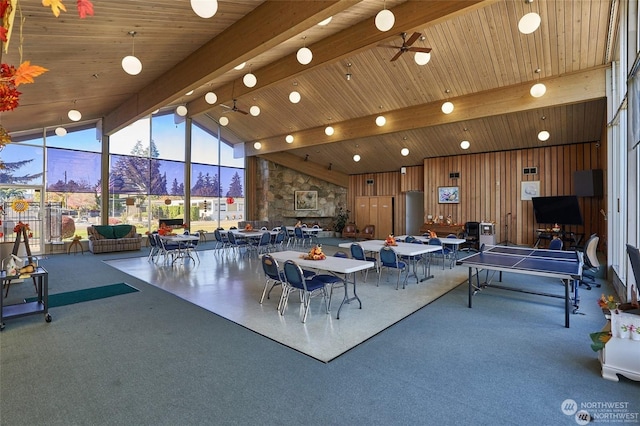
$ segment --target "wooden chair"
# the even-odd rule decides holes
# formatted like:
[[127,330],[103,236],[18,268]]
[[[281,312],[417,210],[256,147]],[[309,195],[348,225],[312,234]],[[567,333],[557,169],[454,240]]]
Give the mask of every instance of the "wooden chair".
[[342,233],[342,237],[347,238],[357,238],[358,234],[357,227],[355,223],[347,223],[343,229]]
[[358,232],[358,238],[364,239],[368,240],[375,239],[375,225],[371,224],[367,224],[359,234]]

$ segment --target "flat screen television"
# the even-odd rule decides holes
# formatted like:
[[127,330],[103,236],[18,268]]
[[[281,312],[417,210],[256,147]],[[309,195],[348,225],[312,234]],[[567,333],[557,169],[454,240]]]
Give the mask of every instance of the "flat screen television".
[[532,200],[536,222],[540,224],[578,225],[583,225],[583,221],[577,196],[573,195],[565,196],[533,197]]

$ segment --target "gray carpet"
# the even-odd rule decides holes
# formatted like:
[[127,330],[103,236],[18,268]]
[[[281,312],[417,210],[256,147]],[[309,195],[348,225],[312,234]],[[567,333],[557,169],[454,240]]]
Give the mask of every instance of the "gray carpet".
[[[40,315],[10,320],[0,336],[0,425],[327,425],[401,425],[424,424],[451,425],[576,425],[576,419],[562,412],[563,402],[569,399],[601,416],[613,413],[607,406],[619,402],[631,416],[640,411],[640,384],[621,377],[619,383],[601,379],[596,353],[592,352],[588,333],[599,330],[605,322],[596,302],[602,292],[609,294],[609,287],[582,292],[582,315],[572,315],[570,329],[564,328],[559,300],[497,290],[486,290],[474,299],[474,308],[468,310],[466,286],[459,287],[328,364],[321,363],[104,264],[102,260],[141,255],[145,252],[113,255],[52,256],[42,262],[50,271],[51,291],[64,291],[125,281],[139,288],[140,292],[52,309],[53,323],[46,324]],[[33,293],[33,287],[21,284],[10,290],[14,301]]]

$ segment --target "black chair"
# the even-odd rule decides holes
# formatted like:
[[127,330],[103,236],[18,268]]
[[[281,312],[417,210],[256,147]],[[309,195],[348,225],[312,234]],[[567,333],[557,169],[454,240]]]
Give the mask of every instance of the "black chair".
[[470,251],[478,252],[480,248],[480,222],[466,222],[464,226],[464,232],[463,237],[466,241],[460,248],[460,250],[469,252]]
[[591,290],[592,286],[598,287],[602,286],[594,280],[600,266],[600,264],[597,258],[597,248],[599,241],[597,234],[592,234],[585,244],[584,251],[584,259],[583,272],[579,284],[583,286],[588,290]]
[[637,291],[638,284],[640,284],[640,250],[632,245],[627,244],[627,251],[630,262],[635,279],[636,285],[636,289],[632,289],[633,291]]

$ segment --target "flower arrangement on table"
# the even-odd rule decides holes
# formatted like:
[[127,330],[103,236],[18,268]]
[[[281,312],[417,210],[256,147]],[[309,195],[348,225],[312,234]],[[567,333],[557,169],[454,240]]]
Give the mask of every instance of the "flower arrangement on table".
[[609,311],[613,311],[618,309],[618,303],[617,303],[612,295],[606,296],[603,293],[597,303],[600,307],[604,309],[608,309]]
[[396,241],[394,236],[391,234],[387,236],[384,243],[385,246],[396,246],[398,245]]
[[245,231],[251,231],[253,230],[253,226],[249,223],[247,223],[244,228]]
[[326,255],[323,253],[321,245],[317,245],[314,247],[306,254],[301,255],[300,257],[307,260],[322,260],[326,259]]
[[173,230],[172,228],[168,226],[163,222],[164,223],[161,223],[159,228],[158,230],[158,234],[162,236],[164,236],[175,235],[173,234]]

